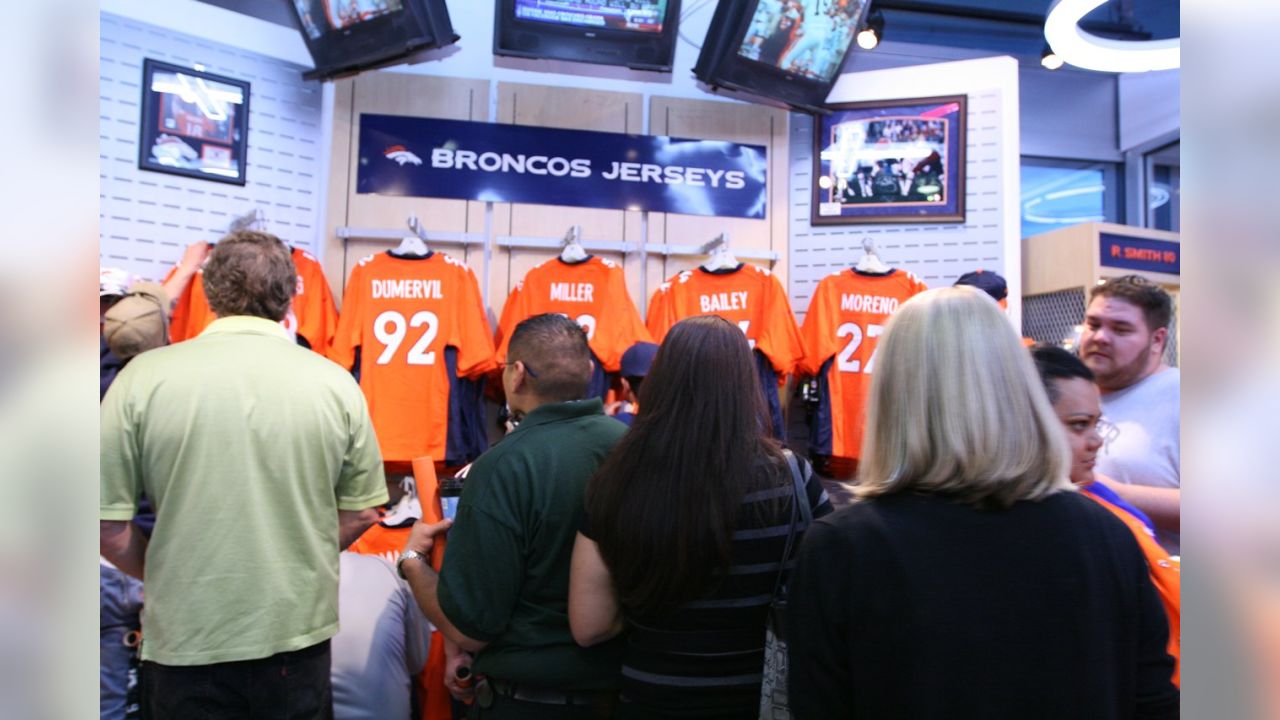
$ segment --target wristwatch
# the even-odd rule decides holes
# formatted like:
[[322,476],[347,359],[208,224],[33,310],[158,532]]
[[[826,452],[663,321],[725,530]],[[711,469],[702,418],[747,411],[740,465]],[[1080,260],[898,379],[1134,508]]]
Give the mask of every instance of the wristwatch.
[[429,559],[423,554],[413,550],[406,550],[401,553],[396,562],[396,568],[397,572],[401,578],[407,580],[404,570],[404,563],[409,560],[419,560],[425,562]]

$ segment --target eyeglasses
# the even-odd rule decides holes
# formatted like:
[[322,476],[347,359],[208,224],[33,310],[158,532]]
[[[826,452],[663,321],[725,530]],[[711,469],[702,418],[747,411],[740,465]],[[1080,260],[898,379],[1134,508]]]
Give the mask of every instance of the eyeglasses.
[[523,361],[511,361],[506,364],[506,368],[514,367],[516,362],[520,362],[523,366],[525,371],[530,377],[534,378],[538,378],[538,373],[535,372],[528,364]]
[[1097,421],[1095,427],[1104,445],[1108,445],[1120,436],[1120,428],[1113,423],[1101,417]]

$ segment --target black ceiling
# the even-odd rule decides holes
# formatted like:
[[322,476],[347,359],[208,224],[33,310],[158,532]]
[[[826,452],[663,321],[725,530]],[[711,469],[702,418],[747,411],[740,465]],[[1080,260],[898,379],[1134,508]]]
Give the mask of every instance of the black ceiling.
[[[872,10],[880,9],[885,18],[885,39],[889,41],[967,48],[1037,58],[1044,45],[1043,22],[1053,0],[872,0]],[[1083,20],[1082,26],[1091,32],[1122,39],[1161,39],[1178,37],[1180,16],[1178,0],[1109,0]],[[287,0],[200,0],[206,3],[296,29],[297,23]],[[491,0],[449,0],[454,9],[467,3],[486,2]]]
[[[1044,45],[1043,24],[1053,0],[872,0],[872,10],[879,9],[885,15],[885,40],[986,50],[1024,56],[1038,56]],[[1179,36],[1179,6],[1175,0],[1109,0],[1086,17],[1081,24],[1083,28],[1096,34],[1122,39],[1165,39]]]

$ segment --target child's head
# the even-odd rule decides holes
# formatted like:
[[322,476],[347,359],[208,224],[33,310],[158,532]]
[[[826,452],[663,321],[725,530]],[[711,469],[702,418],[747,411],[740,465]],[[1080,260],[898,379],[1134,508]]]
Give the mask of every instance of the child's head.
[[625,351],[621,359],[620,374],[624,382],[624,389],[627,401],[638,402],[638,396],[641,384],[648,373],[658,349],[656,344],[648,342],[639,342]]

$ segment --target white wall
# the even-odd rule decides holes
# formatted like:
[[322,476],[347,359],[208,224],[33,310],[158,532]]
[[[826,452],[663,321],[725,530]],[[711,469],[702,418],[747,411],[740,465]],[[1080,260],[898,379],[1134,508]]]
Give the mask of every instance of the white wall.
[[[1116,90],[1116,75],[1064,68],[1057,71],[1047,71],[1030,59],[1020,59],[1018,63],[1020,154],[1071,159],[1119,161]],[[977,50],[886,41],[872,52],[855,51],[844,68],[847,73],[918,66],[935,63],[992,57],[991,53]]]
[[1119,76],[1119,102],[1120,112],[1119,145],[1122,152],[1177,133],[1180,127],[1180,74],[1177,69],[1150,73],[1127,73]]
[[839,102],[964,94],[968,96],[966,159],[966,221],[958,224],[837,225],[810,225],[813,124],[806,116],[792,115],[791,170],[790,300],[802,319],[816,284],[829,273],[852,266],[862,254],[862,239],[872,239],[886,264],[913,272],[932,287],[950,285],[962,273],[982,268],[999,272],[1008,280],[1011,320],[1020,327],[1021,251],[1018,203],[1019,191],[1019,87],[1017,62],[1009,56],[844,74],[835,86],[828,101]]
[[[100,265],[123,268],[148,279],[161,279],[189,243],[220,238],[232,220],[254,209],[262,210],[269,230],[293,245],[317,252],[324,177],[324,157],[330,143],[323,140],[322,85],[301,80],[302,66],[275,56],[296,57],[286,40],[301,42],[294,32],[275,33],[283,28],[198,3],[179,1],[174,6],[184,6],[194,14],[173,13],[173,6],[156,2],[151,7],[158,19],[199,33],[187,34],[134,19],[149,16],[135,3],[107,3],[124,7],[133,17],[102,13],[100,23],[101,40],[99,122],[100,134]],[[249,81],[251,86],[246,182],[245,187],[138,169],[142,59],[151,58],[187,66],[199,63],[211,72]],[[219,44],[209,38],[237,39],[238,45]],[[248,51],[245,46],[267,49],[272,55]],[[198,27],[201,20],[213,23],[208,28]]]

